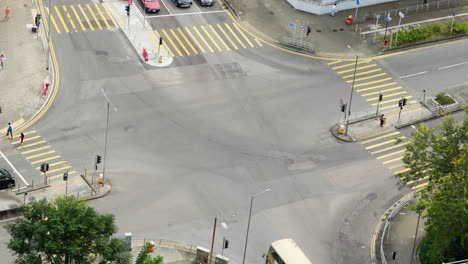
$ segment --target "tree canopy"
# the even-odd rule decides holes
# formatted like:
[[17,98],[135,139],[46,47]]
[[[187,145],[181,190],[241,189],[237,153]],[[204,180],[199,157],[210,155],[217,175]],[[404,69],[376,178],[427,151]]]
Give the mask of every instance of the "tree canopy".
[[126,249],[126,243],[121,239],[111,237],[117,230],[114,220],[114,216],[109,214],[100,214],[93,208],[88,206],[86,202],[78,200],[71,196],[61,196],[50,202],[45,199],[39,200],[33,200],[29,203],[22,205],[23,217],[15,220],[5,226],[11,236],[8,247],[17,256],[17,263],[28,264],[41,264],[45,261],[54,264],[86,264],[97,263],[104,264],[108,263],[127,264],[131,263],[131,255]]
[[417,183],[424,180],[429,180],[427,187],[418,193],[418,200],[412,209],[424,215],[426,227],[426,234],[421,244],[419,253],[421,264],[437,264],[459,260],[468,259],[468,118],[464,118],[461,122],[456,120],[451,116],[446,116],[440,127],[431,129],[422,124],[418,126],[417,131],[406,147],[406,152],[403,158],[403,162],[408,170],[398,175],[403,182],[407,183],[411,181]]

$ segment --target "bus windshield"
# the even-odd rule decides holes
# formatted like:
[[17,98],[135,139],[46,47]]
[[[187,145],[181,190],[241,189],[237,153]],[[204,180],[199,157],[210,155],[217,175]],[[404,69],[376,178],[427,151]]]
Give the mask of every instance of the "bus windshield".
[[283,239],[274,242],[271,244],[266,259],[266,264],[312,264],[295,242],[291,239]]

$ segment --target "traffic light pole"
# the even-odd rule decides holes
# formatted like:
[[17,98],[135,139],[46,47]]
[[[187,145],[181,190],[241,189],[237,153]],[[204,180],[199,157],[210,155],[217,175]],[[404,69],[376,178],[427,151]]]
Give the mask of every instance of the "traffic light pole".
[[345,131],[345,135],[348,136],[349,121],[351,113],[351,108],[352,100],[354,89],[356,73],[358,61],[359,56],[354,52],[354,48],[353,50],[348,44],[348,48],[352,49],[356,56],[354,72],[353,77],[351,91],[349,104],[348,109],[348,114],[346,122]]
[[222,251],[222,257],[223,255],[223,254],[225,246],[225,237],[223,237]]
[[[108,139],[109,121],[109,115],[111,103],[108,98],[103,89],[102,87],[101,90],[104,96],[107,101],[107,110],[106,125],[105,144],[104,148],[104,152],[103,171],[103,182],[104,184],[105,176],[107,153],[107,143]],[[113,109],[116,111],[118,110],[112,105]]]

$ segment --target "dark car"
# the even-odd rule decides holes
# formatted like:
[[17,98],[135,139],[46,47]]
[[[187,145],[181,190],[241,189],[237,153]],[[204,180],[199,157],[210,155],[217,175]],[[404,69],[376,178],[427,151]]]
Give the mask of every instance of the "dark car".
[[213,6],[216,0],[198,0],[198,3],[202,6]]
[[177,7],[190,7],[192,4],[192,0],[173,0],[175,3]]
[[145,13],[149,12],[153,12],[158,13],[160,11],[160,7],[159,0],[142,0],[144,7]]
[[0,190],[12,187],[16,186],[15,185],[15,175],[10,170],[4,169],[0,169]]

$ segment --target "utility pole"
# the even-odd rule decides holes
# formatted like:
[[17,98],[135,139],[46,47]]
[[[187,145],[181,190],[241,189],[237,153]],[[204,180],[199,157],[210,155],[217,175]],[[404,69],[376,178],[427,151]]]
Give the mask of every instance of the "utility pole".
[[348,114],[346,122],[345,131],[345,136],[348,136],[349,121],[351,113],[351,108],[352,100],[354,89],[356,73],[358,61],[359,56],[358,55],[350,45],[347,45],[348,48],[352,50],[356,57],[355,64],[354,72],[353,77],[351,89],[350,98],[348,109]]

